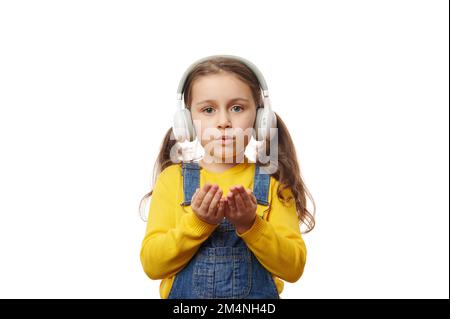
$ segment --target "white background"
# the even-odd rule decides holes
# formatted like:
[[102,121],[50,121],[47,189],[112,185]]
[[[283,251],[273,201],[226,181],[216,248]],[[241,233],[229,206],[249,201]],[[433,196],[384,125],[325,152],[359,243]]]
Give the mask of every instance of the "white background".
[[213,54],[235,54],[249,59],[259,67],[267,80],[274,109],[286,123],[296,145],[303,176],[317,204],[317,227],[304,238],[308,248],[308,259],[304,274],[297,283],[286,283],[282,298],[449,298],[448,116],[449,88],[448,1],[228,1],[1,1],[0,6],[0,298],[159,298],[159,281],[148,280],[140,265],[139,252],[146,225],[139,217],[138,206],[141,197],[150,190],[153,166],[164,134],[171,125],[178,82],[185,69],[198,58]]

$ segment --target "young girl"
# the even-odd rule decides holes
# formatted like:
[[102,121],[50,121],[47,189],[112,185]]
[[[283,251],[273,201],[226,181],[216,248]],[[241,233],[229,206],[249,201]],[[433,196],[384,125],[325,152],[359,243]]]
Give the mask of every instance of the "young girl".
[[[249,61],[238,56],[208,56],[193,64],[184,74],[178,90],[180,101],[182,94],[187,109],[178,111],[175,121],[176,125],[185,125],[185,130],[176,127],[170,128],[165,137],[155,166],[154,187],[141,201],[153,195],[150,205],[147,228],[142,244],[140,256],[145,273],[152,279],[162,279],[160,286],[160,298],[278,298],[283,289],[283,281],[296,282],[302,275],[306,260],[306,248],[300,232],[299,222],[306,224],[306,233],[314,229],[314,215],[306,209],[306,196],[310,198],[315,208],[314,202],[302,180],[294,146],[287,128],[279,116],[271,111],[266,83],[258,69]],[[179,163],[174,155],[174,149],[178,144],[176,138],[192,141],[196,136],[205,150],[205,155],[198,161],[192,160]],[[264,173],[270,167],[261,163],[262,154],[257,152],[255,162],[251,162],[244,153],[252,135],[258,140],[262,139],[263,151],[275,146],[278,154],[270,174]],[[274,134],[269,134],[268,130],[255,130],[255,128],[273,127]]]

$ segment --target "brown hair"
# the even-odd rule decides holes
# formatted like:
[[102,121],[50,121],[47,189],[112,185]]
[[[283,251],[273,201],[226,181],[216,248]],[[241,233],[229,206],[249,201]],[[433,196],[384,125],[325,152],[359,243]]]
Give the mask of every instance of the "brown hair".
[[[295,201],[298,219],[301,223],[305,224],[307,229],[304,233],[310,232],[315,227],[315,215],[316,207],[313,198],[304,183],[302,178],[295,148],[292,139],[286,126],[277,113],[275,113],[277,119],[278,151],[278,169],[271,175],[280,182],[277,191],[277,196],[283,202],[289,201],[292,198],[284,198],[282,192],[286,188],[290,187]],[[187,77],[183,90],[184,92],[184,102],[187,108],[190,108],[193,82],[199,77],[214,74],[221,72],[228,72],[236,76],[250,87],[256,106],[263,107],[262,96],[258,80],[253,72],[246,65],[235,59],[228,57],[214,57],[195,66]],[[158,175],[167,167],[173,164],[170,158],[170,151],[177,141],[173,138],[172,127],[167,132],[163,140],[153,171],[153,185],[155,185]],[[142,207],[144,201],[152,195],[153,189],[140,200],[139,211],[143,217]],[[307,208],[307,197],[311,200],[314,209],[312,215]],[[271,141],[266,141],[265,148],[266,153]],[[257,156],[256,163],[265,166],[259,162]]]

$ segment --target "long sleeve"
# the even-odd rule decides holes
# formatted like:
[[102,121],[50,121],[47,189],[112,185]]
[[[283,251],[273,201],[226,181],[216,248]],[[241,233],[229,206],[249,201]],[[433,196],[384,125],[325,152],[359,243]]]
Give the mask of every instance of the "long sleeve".
[[[270,210],[267,220],[257,217],[252,227],[242,234],[236,232],[238,236],[242,238],[264,267],[273,274],[278,277],[289,282],[296,282],[301,276],[305,267],[307,251],[300,232],[294,199],[290,200],[288,204],[283,205],[276,195],[276,188],[279,182],[274,182],[272,189],[272,198]],[[283,194],[288,198],[292,195],[291,188],[283,189]]]
[[176,211],[181,209],[179,204],[176,200],[179,189],[176,184],[177,177],[175,168],[168,167],[159,175],[154,187],[150,205],[146,233],[142,243],[140,255],[142,265],[145,272],[151,279],[161,279],[172,276],[182,269],[185,264],[191,259],[198,249],[201,244],[207,239],[217,226],[205,222],[201,220],[190,210],[182,213],[180,220],[176,222],[177,218]]

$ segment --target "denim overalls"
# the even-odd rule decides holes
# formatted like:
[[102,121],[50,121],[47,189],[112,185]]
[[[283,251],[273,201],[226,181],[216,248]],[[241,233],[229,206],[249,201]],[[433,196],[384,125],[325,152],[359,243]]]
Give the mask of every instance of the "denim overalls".
[[[239,299],[244,298],[279,299],[279,295],[271,273],[265,269],[247,246],[243,239],[237,236],[234,225],[225,218],[205,242],[204,241],[197,252],[181,271],[176,274],[168,299],[205,299]],[[194,162],[189,163],[182,163],[184,201],[181,205],[190,205],[190,201],[195,190],[200,187],[200,166]],[[269,205],[268,197],[270,174],[260,174],[258,165],[256,164],[253,191],[258,203],[265,206]],[[261,218],[258,214],[256,218]]]

